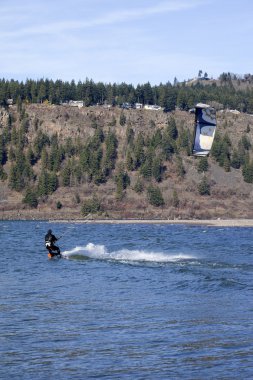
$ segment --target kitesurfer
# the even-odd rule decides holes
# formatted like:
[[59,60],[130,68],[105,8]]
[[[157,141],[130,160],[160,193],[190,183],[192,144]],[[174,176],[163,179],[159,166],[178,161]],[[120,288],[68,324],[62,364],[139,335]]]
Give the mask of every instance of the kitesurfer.
[[49,251],[48,256],[51,258],[55,256],[61,256],[60,249],[59,247],[55,245],[55,242],[59,239],[57,238],[56,238],[54,234],[53,234],[51,229],[50,228],[45,236],[45,243],[46,249]]

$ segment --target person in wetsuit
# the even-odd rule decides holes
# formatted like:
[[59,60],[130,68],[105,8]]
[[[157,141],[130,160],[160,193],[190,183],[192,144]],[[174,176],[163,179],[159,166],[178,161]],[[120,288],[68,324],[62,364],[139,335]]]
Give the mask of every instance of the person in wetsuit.
[[55,245],[55,243],[58,239],[53,234],[51,229],[50,228],[45,236],[45,245],[47,250],[48,250],[50,257],[59,256],[61,256],[60,249],[59,247]]

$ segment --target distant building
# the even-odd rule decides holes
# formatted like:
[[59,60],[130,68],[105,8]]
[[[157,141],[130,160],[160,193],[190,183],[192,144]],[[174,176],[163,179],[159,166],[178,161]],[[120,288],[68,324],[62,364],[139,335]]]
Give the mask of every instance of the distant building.
[[144,105],[144,109],[153,110],[161,110],[162,108],[160,106],[156,105]]
[[125,109],[129,109],[133,107],[132,106],[130,103],[124,102],[121,106],[121,108]]
[[82,101],[76,101],[70,100],[68,103],[69,106],[81,108],[84,106],[84,102]]
[[143,104],[141,103],[135,103],[134,108],[137,109],[142,109],[143,108]]
[[71,101],[61,102],[62,107],[63,106],[69,106],[81,108],[84,107],[84,102],[82,101],[77,101],[69,100]]

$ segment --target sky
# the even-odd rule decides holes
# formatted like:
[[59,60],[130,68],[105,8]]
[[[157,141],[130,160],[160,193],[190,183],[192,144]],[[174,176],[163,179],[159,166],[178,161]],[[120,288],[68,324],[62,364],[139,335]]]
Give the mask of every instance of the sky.
[[253,0],[123,0],[0,0],[0,78],[24,81],[28,79],[60,79],[64,81],[84,81],[88,78],[95,82],[112,83],[143,84],[148,82],[152,85],[169,82],[173,83],[175,78],[182,81],[197,77],[200,70],[211,78],[218,78],[224,71],[241,75],[253,72],[253,51],[252,47],[253,25]]

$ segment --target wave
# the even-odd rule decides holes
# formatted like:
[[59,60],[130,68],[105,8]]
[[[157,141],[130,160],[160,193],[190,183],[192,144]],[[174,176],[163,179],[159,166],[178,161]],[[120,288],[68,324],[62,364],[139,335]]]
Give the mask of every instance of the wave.
[[129,262],[147,262],[160,263],[175,262],[179,261],[197,259],[194,256],[186,254],[180,253],[176,254],[172,254],[159,252],[151,252],[143,250],[135,250],[123,249],[115,251],[109,252],[104,245],[97,245],[92,243],[88,243],[85,247],[78,246],[70,250],[62,252],[63,257],[68,258],[80,257],[93,259],[104,260],[109,260]]

